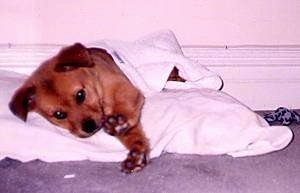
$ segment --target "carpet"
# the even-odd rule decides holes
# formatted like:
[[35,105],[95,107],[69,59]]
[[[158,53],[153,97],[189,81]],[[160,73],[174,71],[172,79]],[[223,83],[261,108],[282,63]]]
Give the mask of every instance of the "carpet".
[[167,153],[157,158],[151,160],[151,163],[141,172],[128,175],[121,173],[119,163],[109,163],[86,161],[60,162],[48,163],[38,160],[23,163],[17,160],[6,158],[0,161],[0,192],[7,193],[201,193],[297,193],[300,189],[300,153],[299,149],[300,143],[300,125],[292,124],[290,127],[294,133],[294,138],[290,145],[283,150],[259,156],[236,158],[224,155],[218,156],[205,156],[193,155],[171,154]]

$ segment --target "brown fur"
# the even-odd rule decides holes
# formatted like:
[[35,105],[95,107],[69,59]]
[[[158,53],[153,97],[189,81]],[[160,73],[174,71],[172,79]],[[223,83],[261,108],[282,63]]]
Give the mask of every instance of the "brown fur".
[[[34,111],[40,114],[52,123],[68,130],[73,134],[79,137],[88,137],[92,135],[102,128],[108,133],[117,137],[129,151],[128,156],[122,164],[122,171],[128,173],[141,170],[148,162],[149,150],[149,143],[142,129],[140,121],[141,108],[144,102],[144,98],[140,91],[132,85],[132,84],[115,63],[110,55],[104,50],[96,48],[87,48],[77,42],[76,44],[62,49],[57,55],[46,61],[35,71],[15,93],[9,105],[12,112],[26,122],[28,112]],[[170,80],[182,80],[178,75],[178,70],[171,73]]]

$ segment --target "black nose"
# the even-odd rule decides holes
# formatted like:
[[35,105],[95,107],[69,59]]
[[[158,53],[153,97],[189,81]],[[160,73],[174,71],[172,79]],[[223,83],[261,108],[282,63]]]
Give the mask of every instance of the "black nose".
[[94,120],[90,119],[86,119],[88,120],[84,120],[82,123],[82,130],[87,133],[93,133],[97,128],[97,126]]

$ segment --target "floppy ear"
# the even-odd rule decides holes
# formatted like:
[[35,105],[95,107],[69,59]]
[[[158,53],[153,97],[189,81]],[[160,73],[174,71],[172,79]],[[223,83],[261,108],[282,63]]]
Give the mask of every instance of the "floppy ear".
[[74,45],[64,48],[60,51],[57,57],[57,63],[55,67],[55,71],[59,72],[63,72],[70,71],[76,69],[80,67],[93,67],[94,65],[91,58],[87,48],[83,46],[83,45],[79,43],[75,43]]
[[34,108],[35,104],[34,98],[35,92],[35,87],[33,86],[23,86],[17,90],[11,100],[9,104],[9,107],[13,114],[15,115],[24,121],[26,121],[28,112]]

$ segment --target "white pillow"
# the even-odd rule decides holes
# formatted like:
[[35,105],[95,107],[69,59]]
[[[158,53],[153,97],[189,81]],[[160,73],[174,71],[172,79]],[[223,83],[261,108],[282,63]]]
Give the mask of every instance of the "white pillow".
[[[232,97],[222,92],[208,89],[189,89],[185,90],[170,90],[165,92],[161,92],[147,98],[142,114],[142,123],[147,136],[151,144],[151,158],[156,157],[165,152],[196,154],[206,155],[207,154],[228,154],[234,156],[241,156],[256,155],[281,149],[288,145],[292,138],[292,133],[289,128],[284,126],[270,127],[263,119]],[[35,159],[40,159],[46,161],[58,161],[81,160],[85,159],[101,161],[120,161],[125,158],[127,151],[116,138],[112,137],[101,131],[89,138],[85,139],[76,138],[64,130],[49,123],[43,118],[36,114],[30,112],[27,123],[23,122],[16,117],[12,115],[7,106],[15,88],[19,86],[26,76],[5,71],[0,71],[0,120],[1,124],[0,131],[0,159],[8,156],[23,161],[27,161]]]

